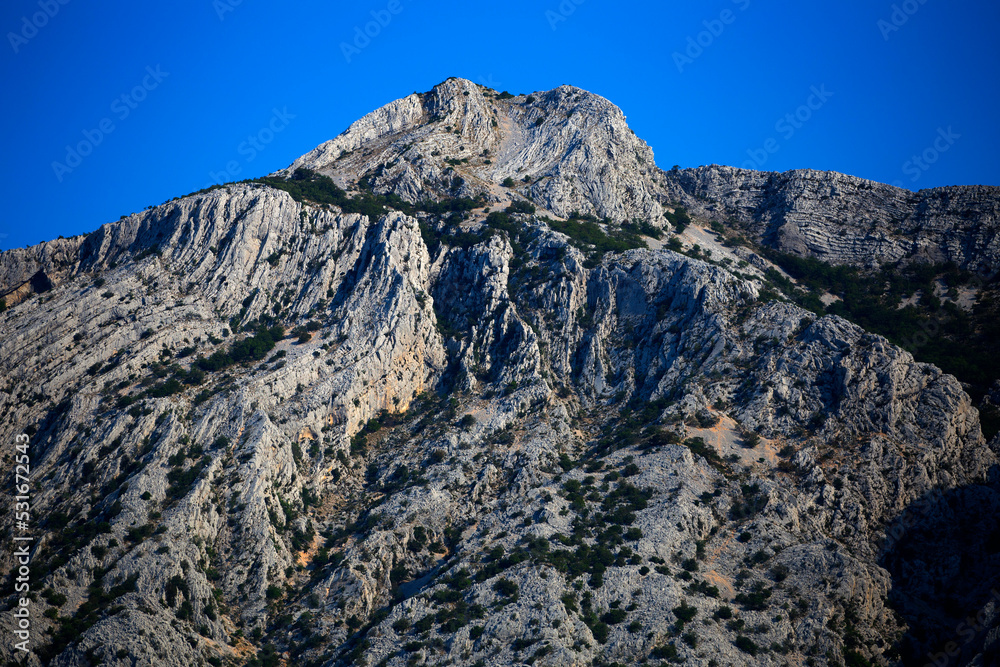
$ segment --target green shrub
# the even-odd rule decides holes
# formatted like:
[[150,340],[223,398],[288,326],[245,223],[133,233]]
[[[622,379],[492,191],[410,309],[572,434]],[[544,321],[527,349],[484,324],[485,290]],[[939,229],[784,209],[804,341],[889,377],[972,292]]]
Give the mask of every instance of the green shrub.
[[724,605],[717,609],[713,615],[716,620],[721,619],[725,620],[730,619],[734,616],[732,610],[729,606]]
[[148,390],[147,393],[150,397],[157,398],[163,398],[180,392],[184,390],[183,385],[175,378],[170,378],[170,379],[162,383],[155,385]]
[[663,230],[654,226],[645,220],[634,220],[633,222],[625,223],[621,225],[623,229],[629,232],[643,235],[658,239],[662,238],[663,234]]
[[847,649],[844,653],[845,667],[872,667],[872,663],[860,653],[855,650]]
[[186,495],[190,489],[210,462],[210,457],[205,456],[197,463],[189,468],[185,469],[180,467],[175,467],[167,473],[167,480],[169,484],[167,492],[167,496],[176,500]]
[[720,418],[716,415],[706,410],[702,410],[697,413],[696,418],[701,429],[707,429],[715,426],[720,422]]
[[141,543],[146,538],[152,535],[154,530],[154,525],[148,523],[140,527],[131,528],[127,531],[126,538],[129,541],[135,543]]
[[724,473],[729,473],[728,469],[715,449],[706,444],[703,438],[699,437],[693,437],[684,441],[683,445],[689,448],[693,454],[704,458],[709,465]]
[[604,231],[596,222],[596,218],[587,219],[577,214],[575,218],[571,213],[570,219],[565,221],[558,221],[546,218],[546,222],[553,231],[562,233],[569,237],[572,244],[580,248],[591,252],[588,265],[595,266],[607,252],[624,252],[630,249],[646,247],[645,243],[637,234],[622,230],[613,230],[610,234]]
[[742,499],[734,501],[730,511],[730,518],[738,521],[745,520],[754,516],[766,507],[768,500],[766,496],[762,493],[758,484],[741,484]]
[[680,234],[685,230],[687,225],[691,223],[691,219],[685,207],[681,206],[675,206],[675,213],[665,212],[665,216],[668,220],[675,228],[676,233]]
[[672,609],[673,613],[681,623],[689,622],[694,619],[697,614],[698,609],[687,604],[686,600],[682,600],[680,605]]
[[175,606],[178,592],[182,592],[186,596],[189,592],[187,583],[183,576],[179,575],[174,575],[167,583],[165,587],[165,599],[169,607]]
[[622,469],[621,473],[622,477],[630,477],[638,475],[641,471],[639,467],[634,463],[629,463]]
[[595,640],[600,644],[604,644],[607,642],[610,629],[606,623],[602,621],[599,621],[590,626],[590,628]]
[[505,578],[502,578],[493,584],[493,590],[500,596],[509,598],[517,596],[519,591],[517,584]]
[[180,605],[176,613],[177,618],[181,620],[191,620],[193,617],[193,607],[190,601],[185,600]]
[[509,214],[518,213],[530,215],[536,213],[536,207],[528,201],[517,200],[511,202],[506,209],[505,212]]
[[627,615],[625,611],[621,609],[616,608],[608,611],[601,616],[600,620],[609,625],[614,625],[622,623],[626,619]]
[[744,609],[754,611],[762,611],[768,608],[767,600],[771,597],[773,591],[769,588],[765,588],[761,582],[756,582],[750,592],[740,593],[735,596],[734,601],[742,605]]
[[735,640],[736,647],[743,652],[748,654],[751,656],[756,656],[760,648],[748,637],[741,635]]
[[653,658],[662,660],[666,660],[670,662],[675,662],[679,660],[679,653],[674,643],[672,641],[671,643],[654,648],[650,655]]

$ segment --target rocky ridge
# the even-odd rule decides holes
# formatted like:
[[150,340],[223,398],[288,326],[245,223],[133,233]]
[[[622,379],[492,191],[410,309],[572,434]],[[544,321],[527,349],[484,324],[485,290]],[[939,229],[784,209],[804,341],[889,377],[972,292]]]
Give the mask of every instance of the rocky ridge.
[[[904,664],[944,645],[961,614],[993,610],[983,585],[997,575],[997,444],[987,445],[969,396],[954,378],[835,315],[822,317],[766,295],[759,273],[655,248],[595,254],[554,227],[575,211],[621,222],[641,218],[660,228],[676,202],[707,218],[731,217],[776,247],[850,263],[939,252],[973,270],[992,265],[995,200],[985,188],[950,197],[865,190],[862,180],[803,171],[777,177],[715,167],[663,173],[609,102],[573,87],[508,98],[455,78],[377,111],[291,165],[328,175],[347,191],[397,195],[407,202],[477,196],[479,207],[457,217],[393,210],[369,216],[303,201],[260,183],[233,184],[130,215],[87,236],[0,254],[0,292],[18,295],[0,315],[1,437],[32,433],[35,624],[32,664],[263,664],[282,653],[290,664],[632,664],[648,658],[697,664]],[[904,247],[891,240],[832,246],[853,207],[866,210],[884,226],[893,207],[917,216]],[[935,526],[964,525],[978,522],[959,551],[940,543],[937,561],[921,556]],[[996,639],[986,631],[963,645],[963,664],[990,664]],[[956,222],[978,192],[978,226]],[[531,200],[541,211],[515,206],[501,219],[484,211]],[[954,610],[934,608],[947,581]]]
[[984,276],[994,276],[1000,268],[1000,238],[996,235],[1000,218],[1000,188],[987,186],[961,186],[934,188],[915,192],[843,174],[810,170],[797,170],[781,174],[714,165],[667,172],[675,196],[700,214],[745,228],[755,239],[784,252],[815,257],[832,263],[871,267],[905,261],[942,264],[949,262]]

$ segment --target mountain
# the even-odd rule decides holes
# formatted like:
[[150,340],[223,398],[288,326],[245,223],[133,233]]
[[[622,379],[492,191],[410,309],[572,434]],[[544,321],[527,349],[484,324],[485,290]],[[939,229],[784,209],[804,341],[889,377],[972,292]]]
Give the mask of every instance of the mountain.
[[[572,86],[519,96],[452,79],[378,109],[275,175],[197,192],[109,223],[88,235],[0,253],[0,407],[8,470],[29,457],[31,483],[5,482],[5,503],[27,494],[31,519],[4,514],[5,534],[32,538],[27,576],[13,546],[4,551],[4,632],[18,631],[18,576],[30,583],[30,665],[333,665],[918,664],[990,665],[1000,653],[996,592],[1000,563],[1000,441],[990,420],[1000,395],[991,347],[995,342],[998,188],[942,188],[915,193],[839,174],[808,171],[772,174],[720,167],[661,171],[613,103]],[[4,643],[4,658],[22,660],[14,642]]]
[[1000,188],[983,186],[942,187],[915,192],[837,173],[799,170],[781,174],[750,171],[728,167],[711,166],[670,172],[679,199],[704,216],[745,226],[755,239],[784,252],[813,256],[831,263],[871,267],[898,262],[953,263],[968,270],[992,276],[1000,267],[1000,241],[996,234],[1000,212]]

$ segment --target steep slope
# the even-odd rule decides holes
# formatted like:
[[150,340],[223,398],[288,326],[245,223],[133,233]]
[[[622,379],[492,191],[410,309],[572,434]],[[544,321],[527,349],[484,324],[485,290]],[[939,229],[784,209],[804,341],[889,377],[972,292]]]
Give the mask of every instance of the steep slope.
[[[995,620],[986,592],[997,576],[998,442],[988,447],[972,402],[957,380],[838,316],[817,316],[770,293],[761,270],[640,247],[642,239],[570,212],[665,225],[673,186],[611,103],[574,88],[509,98],[456,79],[378,110],[265,183],[230,184],[126,217],[85,237],[0,254],[0,293],[19,294],[0,315],[1,439],[31,435],[32,664],[386,664],[633,664],[649,659],[705,664],[908,664],[944,646],[964,613]],[[963,664],[988,664],[996,645],[984,630],[963,646]],[[941,540],[936,526],[976,529],[963,541]],[[969,246],[969,257],[988,257],[988,244]],[[7,549],[2,572],[13,575],[17,562]],[[317,172],[357,196],[350,200]],[[7,514],[2,529],[21,535]]]
[[713,166],[667,172],[676,197],[697,212],[721,221],[735,221],[756,239],[776,249],[802,256],[813,256],[832,263],[871,267],[903,261],[939,264],[952,262],[962,268],[989,277],[1000,271],[1000,188],[983,186],[944,187],[912,192],[892,186],[832,172],[798,170],[781,174]]

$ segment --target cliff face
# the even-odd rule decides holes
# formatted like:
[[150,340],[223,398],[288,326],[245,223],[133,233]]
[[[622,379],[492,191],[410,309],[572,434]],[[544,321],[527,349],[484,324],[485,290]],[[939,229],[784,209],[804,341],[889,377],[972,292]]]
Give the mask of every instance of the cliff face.
[[964,269],[986,275],[994,275],[1000,267],[1000,238],[996,235],[1000,218],[1000,187],[966,186],[937,188],[915,192],[833,172],[798,170],[781,174],[714,166],[668,172],[676,196],[701,214],[721,220],[734,220],[747,229],[754,238],[776,249],[802,256],[813,256],[832,263],[871,267],[903,260],[928,263],[953,262]]
[[[304,201],[262,184],[233,184],[124,218],[85,237],[0,254],[0,293],[18,289],[41,269],[51,280],[47,289],[30,289],[0,317],[1,438],[32,432],[33,665],[264,663],[283,653],[289,664],[593,664],[685,659],[692,664],[782,665],[790,661],[904,663],[946,641],[956,616],[991,609],[982,584],[996,575],[997,455],[982,436],[977,412],[957,380],[839,317],[815,315],[766,295],[759,269],[704,261],[654,247],[595,255],[596,232],[582,240],[558,219],[573,211],[664,225],[663,206],[678,199],[703,216],[731,215],[769,240],[795,220],[796,229],[826,229],[806,202],[828,181],[827,208],[914,211],[911,248],[957,233],[950,216],[957,202],[814,172],[773,176],[713,168],[663,175],[613,104],[572,87],[510,100],[459,79],[373,112],[292,165],[328,174],[344,188],[396,194],[408,202],[481,195],[477,208],[456,215],[394,210],[367,216]],[[991,263],[989,190],[967,189],[985,213],[955,248],[971,268]],[[988,664],[996,643],[985,633],[963,646],[965,664]],[[941,525],[976,527],[961,545],[931,540]],[[829,251],[844,261],[868,262],[863,244]],[[527,198],[546,211],[486,214]],[[975,581],[962,577],[969,554],[980,555]],[[957,592],[941,612],[941,581]],[[930,563],[920,552],[932,542],[939,558]]]

